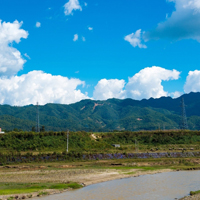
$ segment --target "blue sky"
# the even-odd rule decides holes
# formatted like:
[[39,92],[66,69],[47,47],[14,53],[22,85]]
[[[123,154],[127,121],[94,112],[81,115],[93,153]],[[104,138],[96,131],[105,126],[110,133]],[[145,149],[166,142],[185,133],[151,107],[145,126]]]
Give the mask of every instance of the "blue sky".
[[2,87],[0,91],[0,104],[21,105],[35,104],[38,100],[41,104],[52,103],[73,103],[88,98],[104,100],[110,98],[131,98],[139,100],[145,98],[167,96],[177,97],[184,93],[200,91],[200,73],[199,68],[200,58],[199,54],[200,46],[200,0],[111,0],[107,1],[93,0],[44,0],[40,1],[36,0],[1,0],[0,13],[1,24],[0,31],[0,80]]

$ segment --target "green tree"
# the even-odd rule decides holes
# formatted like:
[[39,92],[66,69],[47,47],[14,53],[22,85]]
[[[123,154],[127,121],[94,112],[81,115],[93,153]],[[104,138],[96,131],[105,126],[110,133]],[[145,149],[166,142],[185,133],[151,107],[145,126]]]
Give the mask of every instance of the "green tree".
[[45,126],[42,126],[40,129],[41,132],[45,132]]
[[33,133],[34,132],[36,132],[36,129],[34,125],[32,128]]

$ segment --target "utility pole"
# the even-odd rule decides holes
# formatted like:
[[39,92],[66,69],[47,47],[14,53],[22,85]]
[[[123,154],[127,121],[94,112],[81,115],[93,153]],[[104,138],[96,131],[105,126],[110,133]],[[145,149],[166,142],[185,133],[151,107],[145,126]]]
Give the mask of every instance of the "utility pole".
[[138,154],[139,147],[138,146],[138,142],[135,138],[135,150]]
[[67,154],[68,152],[68,144],[69,134],[69,130],[67,130]]
[[40,132],[39,119],[39,105],[37,101],[37,112],[36,125],[36,132]]
[[188,129],[187,119],[186,114],[184,100],[183,96],[182,98],[181,103],[181,116],[180,129],[184,130]]

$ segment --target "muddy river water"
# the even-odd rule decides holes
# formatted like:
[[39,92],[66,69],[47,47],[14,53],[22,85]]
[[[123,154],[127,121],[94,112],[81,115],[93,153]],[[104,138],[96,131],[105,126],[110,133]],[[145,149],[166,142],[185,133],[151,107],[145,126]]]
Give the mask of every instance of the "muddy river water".
[[172,172],[162,173],[151,175],[141,175],[143,176],[129,178],[110,181],[96,184],[87,186],[81,189],[70,191],[64,193],[52,195],[34,199],[41,200],[173,200],[176,198],[180,198],[189,194],[190,191],[200,190],[200,171],[179,171],[177,172]]

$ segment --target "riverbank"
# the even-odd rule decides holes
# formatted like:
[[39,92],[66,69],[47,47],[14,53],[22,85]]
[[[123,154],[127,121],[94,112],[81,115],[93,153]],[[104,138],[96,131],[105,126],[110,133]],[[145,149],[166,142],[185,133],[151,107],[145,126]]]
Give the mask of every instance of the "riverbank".
[[[81,185],[85,186],[102,182],[118,179],[133,177],[139,176],[147,174],[152,174],[182,170],[199,169],[199,163],[195,165],[192,163],[197,161],[196,157],[192,160],[191,158],[185,159],[185,161],[177,159],[164,159],[152,159],[139,161],[133,159],[119,160],[110,160],[92,161],[84,162],[62,163],[43,163],[43,165],[35,164],[1,166],[0,171],[0,183],[16,183],[20,184],[29,183],[31,184],[36,183],[62,183],[75,182]],[[14,193],[7,195],[0,195],[1,200],[8,199],[12,197],[16,199],[22,199],[34,197],[40,195],[46,195],[58,193],[68,191],[63,189],[51,190],[46,190],[41,189],[36,192],[28,193],[24,193],[20,194]]]
[[[46,181],[56,181],[52,179],[54,176],[57,182],[59,180],[63,182],[69,180],[78,182],[80,185],[85,186],[98,183],[103,182],[119,179],[122,179],[131,177],[135,177],[148,174],[153,174],[174,171],[170,169],[164,169],[149,171],[143,171],[135,169],[133,170],[107,170],[103,171],[99,170],[89,171],[91,172],[85,171],[81,174],[78,171],[77,176],[75,171],[63,171],[50,170],[46,175],[50,174],[50,177],[45,176],[45,172],[37,171],[30,172],[26,171],[22,172],[24,173],[19,172],[11,173],[6,173],[3,177],[7,176],[12,179],[8,181],[17,181],[17,179],[20,183],[22,180],[21,177],[29,175],[27,179],[23,178],[23,181],[27,181],[28,178],[30,182],[36,181],[37,183],[40,179],[41,182]],[[34,192],[18,194],[4,195],[0,195],[0,199],[3,200],[20,199],[24,199],[42,196],[45,195],[49,195],[56,194],[72,190],[71,188],[67,189],[49,189],[39,190],[38,192]],[[39,178],[39,176],[43,176],[43,178]],[[1,172],[0,176],[2,176]],[[68,174],[71,173],[71,175]],[[16,176],[16,178],[13,177]],[[1,180],[2,182],[2,177]]]
[[197,195],[187,196],[180,199],[178,200],[200,200],[200,194],[195,194]]
[[189,196],[186,196],[178,200],[200,200],[200,193],[192,195]]
[[53,189],[45,189],[47,190],[43,190],[39,192],[37,192],[25,193],[19,194],[15,193],[17,194],[7,195],[0,195],[0,199],[3,200],[9,200],[18,199],[16,200],[27,199],[36,197],[40,197],[46,195],[58,194],[58,193],[70,191],[70,189],[63,190]]

